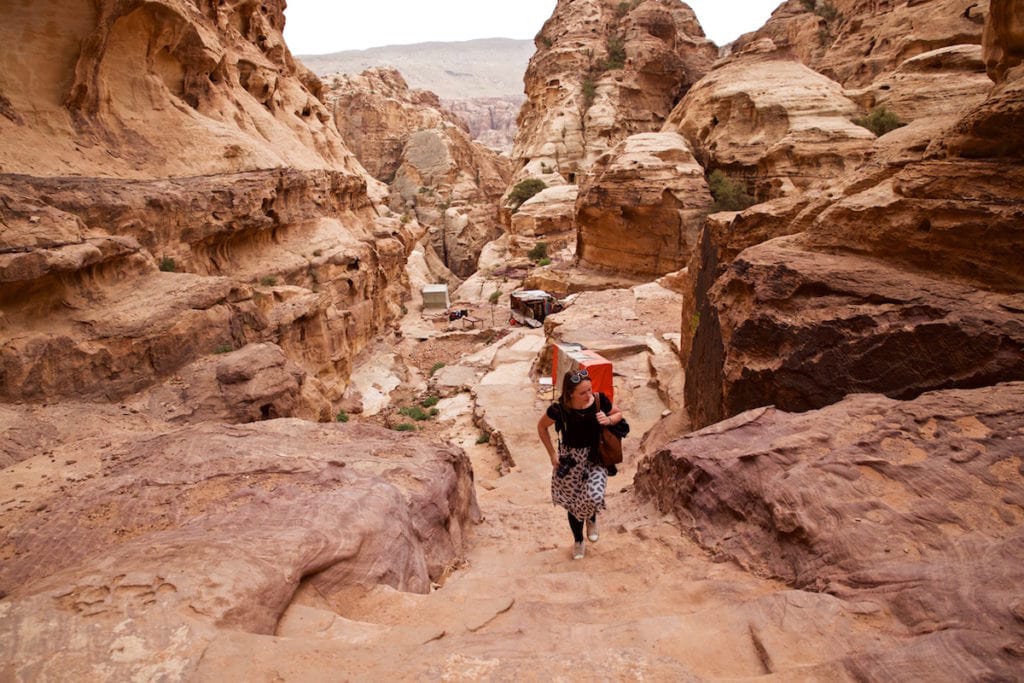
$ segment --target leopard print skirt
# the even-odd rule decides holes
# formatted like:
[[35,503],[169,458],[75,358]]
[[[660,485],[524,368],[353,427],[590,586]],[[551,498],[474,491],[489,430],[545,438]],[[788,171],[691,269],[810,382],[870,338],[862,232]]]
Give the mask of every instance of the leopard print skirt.
[[553,473],[551,486],[552,502],[565,508],[578,520],[587,520],[605,508],[605,496],[608,473],[603,466],[592,463],[588,458],[588,448],[570,448],[560,444],[559,453],[560,457],[558,471]]

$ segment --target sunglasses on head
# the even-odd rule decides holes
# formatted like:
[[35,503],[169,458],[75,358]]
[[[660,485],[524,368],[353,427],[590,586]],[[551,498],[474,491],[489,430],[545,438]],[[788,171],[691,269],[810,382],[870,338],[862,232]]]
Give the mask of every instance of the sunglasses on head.
[[574,371],[570,374],[569,379],[573,384],[579,384],[581,381],[589,379],[589,372],[585,369],[580,369],[582,370]]

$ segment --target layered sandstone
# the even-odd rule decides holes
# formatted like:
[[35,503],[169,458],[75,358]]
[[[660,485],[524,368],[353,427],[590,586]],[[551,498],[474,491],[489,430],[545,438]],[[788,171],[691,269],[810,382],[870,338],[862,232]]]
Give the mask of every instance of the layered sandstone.
[[[887,149],[854,175],[797,211],[788,227],[773,234],[802,233],[768,241],[740,252],[730,264],[715,260],[723,251],[723,241],[707,231],[702,255],[710,270],[698,276],[694,294],[695,327],[688,367],[688,408],[695,425],[705,425],[757,406],[771,404],[790,411],[824,407],[854,392],[875,392],[906,399],[934,389],[982,386],[1024,378],[1024,327],[1022,323],[1024,276],[1017,256],[1024,247],[1018,217],[1021,153],[1019,80],[1010,76],[998,82],[990,95],[929,143],[922,127],[894,139],[914,144]],[[985,62],[999,64],[1000,28],[989,26]]]
[[175,429],[120,409],[81,405],[21,410],[20,420],[33,416],[58,425],[87,421],[50,435],[45,454],[32,453],[19,465],[5,470],[3,558],[0,586],[5,594],[0,622],[5,647],[4,677],[41,678],[192,678],[210,643],[236,632],[273,635],[300,586],[324,600],[340,602],[352,587],[380,585],[425,594],[463,554],[463,527],[479,519],[469,461],[461,450],[369,426],[328,426],[292,419],[229,427],[211,424]]
[[717,558],[736,562],[755,574],[780,579],[791,587],[826,592],[888,622],[887,637],[854,648],[841,663],[851,680],[882,680],[897,675],[917,680],[1016,679],[1024,647],[1024,605],[1015,589],[1024,578],[1019,558],[1024,541],[1024,488],[1021,477],[1024,384],[1012,383],[971,390],[933,392],[907,403],[875,395],[852,396],[828,408],[798,415],[771,408],[755,409],[672,442],[640,466],[635,482],[638,493],[677,517],[688,533]]
[[762,201],[804,190],[812,185],[840,177],[861,164],[869,154],[875,135],[850,121],[859,114],[859,108],[844,93],[840,85],[790,58],[769,41],[764,40],[750,46],[743,52],[721,63],[693,87],[668,118],[663,130],[679,132],[688,140],[703,167],[725,169],[733,178],[746,178],[756,198]]
[[[142,5],[51,0],[13,8],[0,28],[2,43],[20,47],[5,52],[0,86],[8,114],[0,119],[0,152],[3,235],[0,257],[0,369],[3,400],[51,401],[71,397],[119,399],[171,377],[177,370],[215,351],[239,349],[252,342],[274,342],[309,375],[322,379],[326,396],[335,401],[345,388],[352,358],[397,317],[404,292],[404,257],[418,236],[416,224],[404,225],[377,203],[384,189],[368,176],[346,147],[320,97],[321,83],[291,57],[281,37],[284,2],[220,4],[168,0]],[[59,17],[61,31],[28,31]]]
[[510,179],[509,162],[492,150],[472,140],[466,124],[441,108],[440,100],[433,93],[411,90],[395,69],[371,69],[358,76],[337,76],[332,79],[327,98],[332,104],[339,131],[369,171],[377,178],[389,184],[391,190],[390,205],[397,213],[416,216],[421,223],[429,227],[434,247],[448,268],[462,278],[475,272],[480,252],[486,243],[496,238],[501,232],[496,206]]
[[581,185],[577,205],[576,221],[578,229],[577,256],[581,265],[614,270],[621,274],[631,274],[639,278],[654,278],[684,267],[696,242],[699,228],[712,203],[702,167],[695,160],[684,138],[677,133],[646,133],[629,137],[596,161]]
[[926,0],[905,2],[895,0],[817,0],[814,10],[808,9],[805,0],[786,0],[760,30],[739,37],[732,45],[733,51],[739,51],[766,37],[811,68],[848,87],[864,87],[898,68],[905,61],[932,51],[959,45],[979,45],[988,11],[989,0]]
[[707,39],[689,6],[675,0],[665,3],[649,0],[621,4],[607,0],[560,0],[552,16],[537,36],[537,52],[531,60],[525,78],[527,100],[520,112],[515,146],[512,155],[517,172],[522,176],[556,172],[571,183],[603,153],[632,134],[657,131],[680,98],[710,67],[717,55],[717,48]]
[[519,94],[502,97],[487,97],[452,99],[442,99],[442,106],[467,125],[472,139],[492,149],[507,154],[511,153],[517,128],[517,117],[525,98]]

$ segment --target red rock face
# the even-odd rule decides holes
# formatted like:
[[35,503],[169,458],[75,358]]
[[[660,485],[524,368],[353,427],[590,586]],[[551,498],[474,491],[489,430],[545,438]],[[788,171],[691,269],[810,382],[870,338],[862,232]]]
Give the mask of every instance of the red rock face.
[[792,586],[828,592],[870,624],[892,636],[847,654],[842,667],[853,680],[884,680],[900,670],[915,679],[945,680],[1012,679],[1019,675],[1024,633],[1021,618],[1024,607],[1016,588],[1024,578],[1020,557],[1024,544],[1024,495],[1020,457],[1024,420],[1024,383],[1011,383],[967,391],[939,391],[906,403],[874,395],[853,396],[827,408],[799,415],[761,407],[673,442],[642,464],[636,478],[637,492],[666,512],[674,512],[698,542],[718,558],[734,561],[758,575],[775,577]]
[[[102,449],[77,447],[56,435],[47,445],[90,471],[68,496],[55,485],[21,492],[48,514],[40,515],[22,505],[6,510],[0,583],[5,593],[0,632],[6,644],[6,665],[40,676],[92,676],[101,669],[112,678],[130,678],[154,670],[184,672],[193,671],[210,643],[226,630],[271,635],[302,582],[329,601],[354,585],[387,585],[399,590],[425,593],[463,549],[463,526],[479,521],[469,461],[461,451],[404,438],[392,431],[368,426],[328,426],[293,419],[230,427],[210,423],[173,431],[154,422],[143,424],[122,409],[78,405],[72,410],[52,408],[46,414],[50,421],[67,419],[68,413],[106,425]],[[110,660],[109,651],[133,642],[133,657]],[[74,438],[95,437],[92,428],[77,426]],[[43,648],[27,633],[46,634]]]
[[674,133],[650,133],[632,136],[599,159],[582,184],[577,202],[576,222],[578,226],[577,255],[582,264],[642,278],[654,278],[679,269],[685,265],[696,240],[699,224],[712,202],[703,173],[682,137]]
[[[949,387],[975,387],[1024,378],[1024,358],[1021,319],[1024,279],[1018,255],[1024,247],[1019,218],[1019,114],[1013,82],[1007,81],[948,128],[914,124],[905,134],[907,140],[921,139],[913,147],[902,146],[899,132],[885,148],[886,135],[875,144],[875,158],[823,194],[809,194],[786,220],[753,233],[756,246],[743,235],[759,222],[760,208],[743,215],[736,230],[705,230],[694,290],[686,312],[692,316],[687,395],[690,415],[696,425],[707,425],[756,406],[772,404],[787,410],[807,410],[831,404],[849,393],[877,392],[908,400],[925,391]],[[923,131],[935,136],[925,152]]]

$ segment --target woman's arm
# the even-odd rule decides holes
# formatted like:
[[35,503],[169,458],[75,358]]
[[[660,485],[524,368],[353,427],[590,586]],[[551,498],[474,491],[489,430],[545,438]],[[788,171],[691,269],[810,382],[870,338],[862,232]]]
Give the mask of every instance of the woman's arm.
[[549,430],[550,426],[554,424],[554,420],[545,413],[541,417],[538,422],[537,427],[538,435],[548,454],[553,467],[557,467],[558,463],[558,455],[552,443]]
[[623,418],[621,410],[610,401],[612,400],[603,394],[601,394],[602,399],[601,403],[598,407],[599,409],[604,407],[604,400],[607,400],[611,407],[607,413],[601,410],[597,411],[596,416],[599,423],[606,426],[618,424]]

